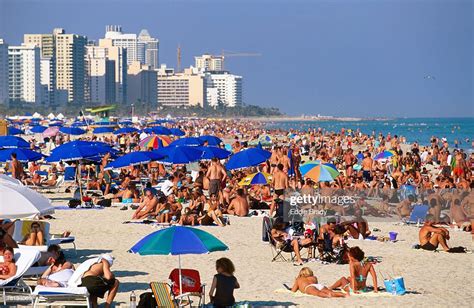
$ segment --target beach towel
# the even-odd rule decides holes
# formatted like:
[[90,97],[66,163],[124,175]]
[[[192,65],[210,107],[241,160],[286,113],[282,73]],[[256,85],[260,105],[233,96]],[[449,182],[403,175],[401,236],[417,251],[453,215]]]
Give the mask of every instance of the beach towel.
[[79,207],[71,208],[67,206],[54,206],[55,210],[102,210],[105,208],[103,207]]
[[[393,296],[389,293],[380,291],[376,293],[375,292],[357,293],[359,294],[351,293],[351,296],[360,297],[388,297]],[[310,297],[317,298],[317,296],[306,294],[299,291],[295,292],[293,292],[284,288],[282,288],[274,290],[274,293],[282,293],[289,294],[295,297]]]

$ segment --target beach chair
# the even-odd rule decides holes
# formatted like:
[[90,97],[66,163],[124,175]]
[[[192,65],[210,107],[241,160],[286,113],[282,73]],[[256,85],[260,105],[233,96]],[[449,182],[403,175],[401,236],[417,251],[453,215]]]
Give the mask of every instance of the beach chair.
[[[290,261],[294,261],[294,259],[293,248],[289,242],[286,242],[282,247],[278,247],[277,243],[273,238],[271,234],[272,225],[273,223],[271,219],[264,219],[264,225],[265,231],[267,234],[268,242],[272,252],[272,262],[279,261],[287,262]],[[289,253],[290,257],[288,258],[284,256],[284,253]]]
[[412,210],[411,214],[408,220],[407,219],[407,223],[415,224],[420,223],[424,223],[425,220],[429,210],[429,205],[420,204],[419,205],[415,205]]
[[14,256],[17,267],[17,271],[16,275],[6,280],[0,280],[0,288],[2,291],[3,301],[3,305],[6,306],[7,304],[7,297],[8,293],[15,292],[16,296],[18,291],[23,294],[27,294],[31,299],[31,303],[33,303],[32,290],[23,280],[23,277],[28,270],[33,264],[39,260],[41,255],[39,251],[32,250],[14,249],[15,254]]
[[177,303],[175,301],[172,296],[171,291],[171,287],[168,283],[162,282],[150,282],[150,287],[152,291],[158,307],[178,307]]
[[75,242],[75,237],[71,236],[67,237],[63,237],[59,235],[50,234],[50,226],[49,222],[45,221],[21,220],[16,220],[14,226],[14,232],[12,238],[17,242],[21,242],[26,235],[30,232],[32,222],[37,222],[41,225],[44,232],[45,240],[46,245],[42,246],[33,246],[19,245],[19,247],[29,249],[33,249],[41,251],[46,251],[49,246],[54,244],[58,245],[71,244],[73,245],[74,252],[77,253]]
[[73,191],[72,187],[73,188],[76,188],[77,186],[76,171],[76,167],[71,166],[67,166],[64,170],[64,178],[62,182],[62,186],[64,186],[65,191],[69,189],[69,190]]
[[91,303],[89,298],[89,294],[86,287],[79,287],[81,282],[81,278],[90,268],[94,264],[100,262],[101,256],[92,258],[85,261],[79,265],[69,280],[66,287],[53,287],[37,286],[33,292],[34,302],[33,307],[44,306],[84,306],[91,307]]
[[[179,277],[179,269],[176,268],[170,273],[169,278],[172,283],[172,294],[176,296],[180,296],[181,300],[177,302],[181,306],[183,298],[186,298],[190,306],[192,302],[191,297],[198,297],[199,301],[198,305],[199,307],[205,303],[205,284],[202,284],[201,281],[199,271],[192,269],[181,269],[182,293],[180,292]],[[192,306],[196,306],[193,303]]]

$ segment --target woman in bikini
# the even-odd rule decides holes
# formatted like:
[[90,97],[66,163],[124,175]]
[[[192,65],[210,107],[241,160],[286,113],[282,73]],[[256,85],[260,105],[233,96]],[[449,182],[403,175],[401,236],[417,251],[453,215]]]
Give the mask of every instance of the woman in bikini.
[[341,278],[332,285],[329,289],[332,290],[336,288],[339,288],[349,293],[352,292],[356,294],[363,292],[367,292],[367,285],[366,285],[368,274],[372,276],[374,292],[378,292],[377,278],[375,270],[372,263],[364,262],[364,252],[360,248],[356,246],[349,249],[349,258],[350,276]]
[[338,297],[346,297],[349,295],[340,292],[336,292],[329,289],[323,285],[318,283],[318,279],[314,274],[311,269],[307,267],[303,267],[300,271],[298,276],[296,277],[295,281],[291,290],[293,292],[300,291],[303,293],[316,296],[325,298]]

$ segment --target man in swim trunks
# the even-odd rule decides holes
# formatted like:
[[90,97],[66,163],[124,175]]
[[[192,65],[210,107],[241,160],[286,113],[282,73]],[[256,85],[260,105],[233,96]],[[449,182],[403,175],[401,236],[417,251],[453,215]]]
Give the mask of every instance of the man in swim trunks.
[[132,219],[141,219],[145,218],[149,215],[154,212],[158,203],[158,201],[155,195],[154,196],[151,190],[146,190],[145,192],[145,196],[143,201],[133,214]]
[[97,301],[98,297],[104,298],[106,292],[108,292],[105,306],[106,308],[111,307],[113,300],[115,297],[119,287],[119,282],[109,268],[113,265],[113,258],[109,255],[104,255],[101,261],[91,266],[88,271],[83,274],[81,281],[81,286],[86,287],[90,295],[90,299],[93,307],[97,307],[98,305]]
[[419,238],[421,249],[432,251],[436,250],[439,244],[441,245],[444,251],[449,252],[449,248],[446,241],[450,239],[449,231],[447,229],[440,227],[434,227],[434,217],[431,215],[427,215],[425,222],[423,226],[419,232]]
[[289,181],[288,174],[284,172],[284,168],[283,164],[279,163],[273,174],[273,178],[272,182],[274,190],[274,199],[271,208],[270,213],[271,215],[274,211],[275,207],[275,200],[277,199],[281,199],[289,185]]
[[224,168],[219,162],[217,158],[213,158],[209,167],[207,171],[206,176],[209,180],[209,195],[213,195],[214,194],[218,195],[221,189],[221,183],[225,183],[226,177],[227,179],[227,174]]

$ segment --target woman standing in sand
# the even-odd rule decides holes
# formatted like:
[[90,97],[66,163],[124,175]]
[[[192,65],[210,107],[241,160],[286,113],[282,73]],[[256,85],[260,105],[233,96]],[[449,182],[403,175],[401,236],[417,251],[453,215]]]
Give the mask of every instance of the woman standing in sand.
[[338,297],[346,297],[349,295],[340,292],[336,292],[329,289],[321,284],[318,283],[318,280],[311,269],[307,267],[303,267],[300,271],[294,282],[293,286],[291,290],[293,292],[300,291],[303,293],[316,296],[325,298]]

